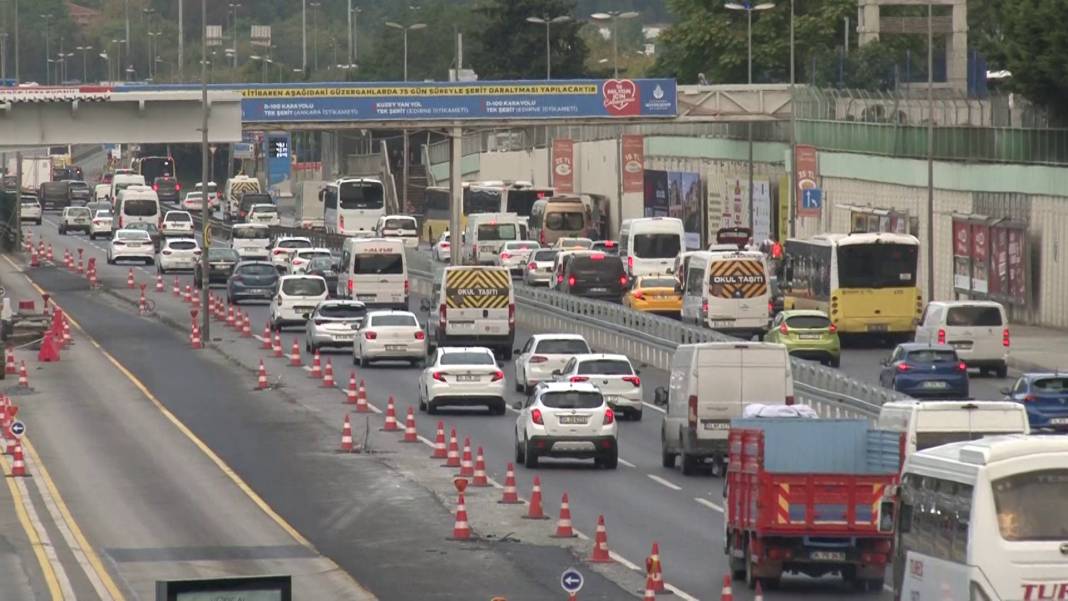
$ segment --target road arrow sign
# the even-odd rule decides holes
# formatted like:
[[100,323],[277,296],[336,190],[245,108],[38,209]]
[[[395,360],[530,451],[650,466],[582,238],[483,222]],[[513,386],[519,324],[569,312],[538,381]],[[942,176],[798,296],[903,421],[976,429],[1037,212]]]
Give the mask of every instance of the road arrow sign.
[[11,434],[17,438],[21,438],[21,436],[26,432],[26,428],[24,423],[16,420],[10,425],[9,430]]
[[561,585],[564,591],[573,594],[578,592],[582,589],[584,582],[584,578],[580,572],[573,568],[568,568],[561,574]]

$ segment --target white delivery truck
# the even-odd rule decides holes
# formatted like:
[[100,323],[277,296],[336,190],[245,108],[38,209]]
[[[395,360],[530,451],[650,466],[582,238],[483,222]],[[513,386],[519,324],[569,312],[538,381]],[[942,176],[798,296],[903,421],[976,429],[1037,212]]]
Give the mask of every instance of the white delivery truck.
[[[21,186],[24,190],[32,190],[35,194],[42,184],[51,181],[51,173],[52,165],[50,157],[23,157],[22,161]],[[17,175],[18,163],[15,158],[8,159],[7,170],[7,174],[13,176]]]
[[321,230],[325,229],[324,212],[324,207],[320,193],[331,183],[323,180],[300,181],[295,200],[295,222],[298,227],[306,229]]

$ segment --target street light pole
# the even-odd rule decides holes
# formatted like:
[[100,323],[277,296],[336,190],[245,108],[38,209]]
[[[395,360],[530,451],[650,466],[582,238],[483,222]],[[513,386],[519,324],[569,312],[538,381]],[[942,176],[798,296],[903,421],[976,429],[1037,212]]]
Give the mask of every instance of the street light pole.
[[639,17],[639,13],[635,11],[609,11],[591,14],[591,18],[597,21],[606,21],[610,22],[612,40],[613,42],[613,77],[618,79],[619,75],[618,54],[618,35],[617,22],[621,19],[631,19]]
[[302,0],[302,11],[301,15],[302,29],[302,69],[306,75],[307,73],[308,62],[307,59],[307,0]]
[[231,56],[234,70],[238,67],[238,10],[243,4],[231,2],[228,6],[233,10],[233,43]]
[[934,300],[935,277],[934,272],[934,242],[935,238],[934,225],[934,195],[933,172],[933,146],[934,142],[933,115],[934,106],[933,93],[933,3],[929,0],[927,6],[927,80],[927,97],[928,111],[927,134],[927,254],[927,301]]
[[[210,223],[207,199],[209,168],[208,123],[209,119],[209,106],[207,100],[207,0],[201,0],[202,17],[201,30],[202,35],[201,86],[202,105],[201,176],[202,187],[204,191],[205,209],[202,213],[202,239],[203,249],[200,259],[201,274],[209,274],[209,268],[208,259],[211,240]],[[205,346],[210,343],[210,317],[208,309],[209,287],[205,282],[200,291],[201,338]]]
[[790,0],[790,65],[789,69],[790,85],[790,143],[791,185],[788,193],[789,207],[789,236],[793,238],[796,234],[796,199],[797,181],[796,152],[796,121],[797,103],[795,95],[795,12],[795,0]]
[[312,27],[313,41],[313,71],[318,71],[319,67],[318,29],[317,23],[319,10],[321,3],[317,1],[314,1],[309,4],[312,8],[312,15],[313,23]]
[[178,6],[178,45],[177,68],[177,82],[184,82],[184,77],[183,67],[184,61],[184,13],[183,6],[185,0],[177,0]]
[[45,35],[46,47],[45,51],[46,81],[46,85],[51,83],[51,73],[49,60],[50,54],[50,21],[52,17],[52,13],[40,15],[40,17],[45,21]]
[[354,7],[350,12],[352,25],[351,27],[350,34],[352,38],[352,44],[350,64],[356,66],[358,63],[358,36],[359,30],[358,21],[359,15],[362,11],[362,9],[358,7]]
[[87,53],[92,50],[93,50],[93,46],[77,46],[75,49],[82,52],[83,64],[83,73],[82,82],[85,83],[87,82]]
[[[403,129],[402,164],[402,195],[403,211],[410,212],[409,201],[409,166],[410,162],[409,158],[410,146],[409,133],[408,129]],[[426,28],[426,24],[422,23],[413,23],[406,26],[395,22],[385,22],[386,26],[394,29],[398,29],[402,32],[403,46],[403,78],[404,82],[408,82],[408,32]],[[409,6],[412,11],[417,8]]]
[[551,63],[551,25],[553,24],[566,22],[572,19],[567,15],[561,15],[553,17],[546,15],[542,17],[527,17],[527,22],[545,26],[546,67],[546,80],[552,80]]

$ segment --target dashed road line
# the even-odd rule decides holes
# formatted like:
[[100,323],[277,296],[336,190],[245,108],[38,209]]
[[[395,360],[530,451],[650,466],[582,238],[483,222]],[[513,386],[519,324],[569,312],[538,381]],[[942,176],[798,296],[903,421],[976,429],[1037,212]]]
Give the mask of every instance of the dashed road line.
[[724,513],[724,508],[706,499],[699,497],[695,497],[694,500],[700,504],[704,506],[720,513]]
[[682,490],[682,487],[675,484],[663,478],[653,474],[646,474],[648,478],[670,489],[677,491]]
[[628,461],[620,457],[619,459],[618,457],[618,462],[627,467],[634,468],[638,467],[635,464]]

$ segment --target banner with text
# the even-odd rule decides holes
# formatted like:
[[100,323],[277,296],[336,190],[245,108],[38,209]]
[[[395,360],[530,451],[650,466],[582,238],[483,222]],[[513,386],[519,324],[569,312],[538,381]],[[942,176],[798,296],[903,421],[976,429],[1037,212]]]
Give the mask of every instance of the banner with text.
[[1005,221],[993,222],[985,217],[970,215],[955,215],[952,221],[954,276],[953,282],[955,291],[968,294],[971,298],[986,298],[1022,306],[1028,305],[1030,301],[1027,284],[1029,278],[1028,259],[1029,254],[1026,225],[1020,223]]
[[552,147],[552,158],[553,186],[558,193],[574,193],[574,149],[573,140],[565,138],[558,138],[553,140]]
[[624,193],[639,192],[644,191],[644,136],[631,134],[622,136],[622,158],[623,162],[622,175],[622,189]]
[[818,217],[821,209],[804,204],[804,189],[818,189],[818,150],[813,146],[796,144],[794,162],[797,184],[795,198],[797,216],[806,217]]

